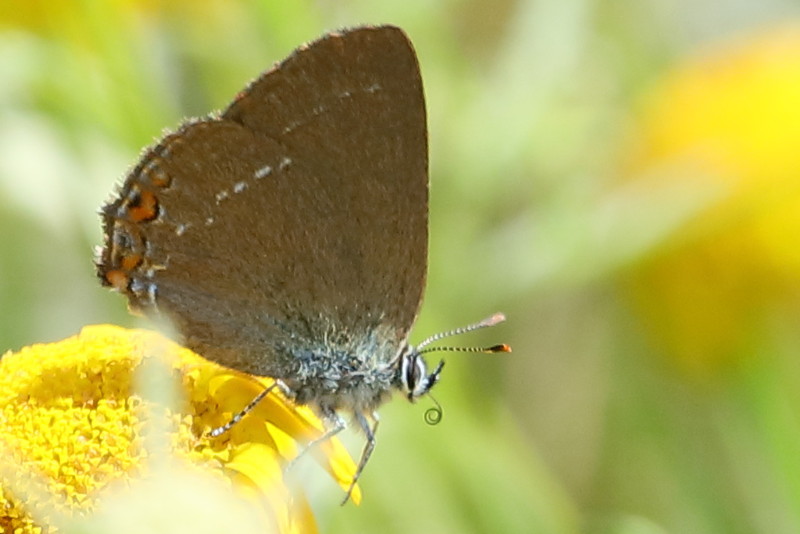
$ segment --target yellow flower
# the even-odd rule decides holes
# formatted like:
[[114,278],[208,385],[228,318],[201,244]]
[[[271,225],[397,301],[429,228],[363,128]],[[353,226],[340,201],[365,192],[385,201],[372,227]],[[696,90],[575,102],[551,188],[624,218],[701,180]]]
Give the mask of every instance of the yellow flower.
[[633,286],[635,298],[648,326],[683,369],[696,376],[708,376],[747,353],[748,342],[764,332],[772,310],[796,294],[800,284],[800,249],[797,245],[800,224],[800,26],[792,25],[773,29],[724,46],[704,56],[689,59],[666,76],[652,92],[641,117],[638,148],[629,165],[634,176],[679,161],[688,172],[675,173],[665,179],[690,181],[700,191],[717,190],[721,195],[637,269]]
[[[130,503],[149,501],[158,506],[178,496],[192,499],[196,490],[198,504],[193,515],[204,514],[221,499],[208,496],[221,495],[215,485],[224,484],[232,495],[256,512],[268,532],[316,532],[314,518],[301,494],[288,488],[283,476],[287,461],[295,457],[304,444],[323,433],[321,423],[308,408],[295,406],[273,390],[254,410],[228,432],[217,438],[207,438],[208,430],[223,424],[273,381],[267,378],[257,378],[217,366],[153,333],[105,325],[85,327],[79,335],[56,343],[29,346],[16,353],[6,353],[0,363],[0,532],[19,533],[50,531],[78,518],[106,517],[112,509],[131,511]],[[136,384],[137,368],[165,357],[185,397],[180,409],[160,408],[169,426],[164,434],[169,456],[160,462],[146,431],[157,421],[158,404],[143,399]],[[314,454],[343,488],[347,489],[356,466],[337,439],[322,442]],[[115,495],[127,486],[137,498],[126,495],[123,507]],[[227,514],[229,527],[240,519],[240,514]],[[357,486],[351,495],[355,503],[361,500]],[[152,373],[145,372],[145,381],[159,381]],[[175,509],[163,516],[175,521]],[[181,486],[177,480],[191,481]]]

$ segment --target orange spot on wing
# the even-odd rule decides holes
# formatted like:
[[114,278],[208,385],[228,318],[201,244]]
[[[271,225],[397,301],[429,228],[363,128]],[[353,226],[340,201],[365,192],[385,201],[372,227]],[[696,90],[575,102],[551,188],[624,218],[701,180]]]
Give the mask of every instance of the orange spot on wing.
[[132,222],[144,222],[154,219],[158,213],[158,201],[154,193],[147,191],[143,191],[139,194],[136,202],[131,204],[128,210],[129,217]]
[[122,258],[121,265],[121,269],[124,271],[130,271],[137,267],[141,262],[143,258],[141,254],[132,254]]
[[123,270],[115,269],[116,270],[111,270],[105,273],[104,277],[106,282],[115,289],[119,291],[123,291],[127,289],[129,282],[129,278],[127,274]]

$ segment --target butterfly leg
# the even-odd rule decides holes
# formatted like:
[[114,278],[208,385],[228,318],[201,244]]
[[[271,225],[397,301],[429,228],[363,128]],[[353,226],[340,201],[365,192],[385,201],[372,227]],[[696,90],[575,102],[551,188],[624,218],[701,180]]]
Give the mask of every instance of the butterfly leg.
[[279,383],[277,381],[263,390],[249,403],[239,412],[232,417],[230,421],[219,427],[213,428],[208,435],[213,438],[220,436],[229,430],[240,421],[262,401]]
[[287,465],[286,471],[291,470],[298,460],[314,447],[321,443],[334,437],[347,427],[347,423],[339,414],[332,410],[326,410],[321,414],[327,428],[323,435],[309,442]]
[[377,412],[372,412],[371,417],[373,423],[372,427],[364,413],[356,413],[355,417],[366,436],[366,442],[363,450],[356,470],[347,493],[341,504],[344,505],[349,499],[353,490],[365,467],[375,447],[376,441],[375,437],[380,420]]

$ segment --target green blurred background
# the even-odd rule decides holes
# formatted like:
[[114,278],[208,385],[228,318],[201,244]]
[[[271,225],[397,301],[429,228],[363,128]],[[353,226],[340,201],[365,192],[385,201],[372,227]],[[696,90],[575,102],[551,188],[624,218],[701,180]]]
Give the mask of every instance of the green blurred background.
[[[309,488],[321,532],[782,533],[800,532],[800,88],[800,5],[790,0],[449,1],[127,1],[11,0],[0,5],[0,350],[63,338],[92,323],[134,324],[122,298],[98,287],[91,262],[93,246],[102,242],[97,210],[145,147],[182,120],[224,107],[247,82],[302,43],[339,27],[386,22],[402,26],[415,44],[422,69],[428,107],[431,161],[431,243],[428,291],[414,340],[504,310],[508,323],[458,340],[461,344],[509,342],[515,351],[507,355],[451,354],[437,396],[445,411],[440,426],[424,425],[425,400],[415,407],[399,399],[383,408],[377,450],[363,478],[364,504],[339,508],[340,492],[323,476]],[[355,453],[362,441],[354,434],[346,439]]]

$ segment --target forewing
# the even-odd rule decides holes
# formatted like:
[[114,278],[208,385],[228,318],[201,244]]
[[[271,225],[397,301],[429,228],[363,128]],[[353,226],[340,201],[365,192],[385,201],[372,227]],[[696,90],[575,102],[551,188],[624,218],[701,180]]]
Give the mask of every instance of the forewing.
[[378,27],[333,34],[304,47],[250,85],[220,117],[188,124],[147,153],[125,182],[119,198],[104,209],[106,244],[98,265],[102,280],[125,291],[133,307],[170,317],[188,345],[209,358],[240,370],[279,377],[291,366],[289,346],[315,346],[329,338],[352,339],[375,331],[390,332],[398,348],[416,317],[424,286],[427,250],[427,147],[424,102],[417,60],[405,34],[393,27]]

